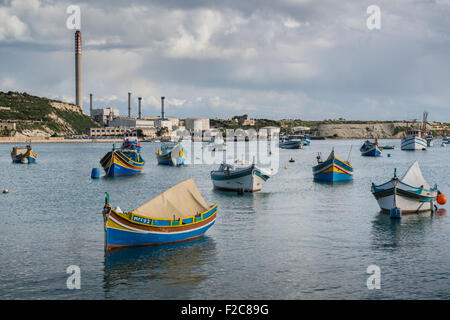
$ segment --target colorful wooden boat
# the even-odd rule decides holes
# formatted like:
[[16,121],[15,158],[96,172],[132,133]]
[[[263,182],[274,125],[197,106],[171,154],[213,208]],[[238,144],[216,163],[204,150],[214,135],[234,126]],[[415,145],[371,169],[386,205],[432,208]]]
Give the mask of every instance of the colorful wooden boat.
[[27,145],[25,148],[16,146],[12,148],[11,154],[12,162],[15,163],[21,163],[26,164],[35,163],[38,156],[38,154],[33,152],[31,145]]
[[217,211],[217,203],[211,206],[203,198],[192,179],[188,179],[176,185],[132,211],[125,213],[118,208],[113,209],[109,203],[109,196],[107,195],[103,212],[106,236],[105,244],[106,250],[130,246],[143,246],[156,245],[179,242],[201,237],[215,223]]
[[372,184],[371,191],[378,203],[382,211],[389,212],[393,209],[397,208],[401,209],[401,213],[413,213],[433,210],[435,200],[438,194],[437,185],[432,188],[430,186],[424,179],[417,161],[415,161],[409,168],[403,177],[399,179],[396,174],[396,169],[394,172],[394,177],[389,181],[383,184],[379,185]]
[[304,137],[303,135],[302,141],[303,139],[303,144],[307,146],[310,146],[311,144],[311,139],[310,137],[305,135]]
[[253,192],[260,191],[264,183],[270,178],[270,174],[261,168],[257,167],[255,164],[243,162],[243,161],[236,160],[232,163],[222,163],[218,169],[210,172],[214,188],[218,190],[244,192]]
[[322,161],[320,153],[317,157],[318,164],[312,168],[315,181],[316,180],[330,182],[334,182],[349,181],[353,179],[353,168],[348,161],[341,160],[334,155],[334,148],[327,159],[328,160]]
[[376,142],[372,142],[368,140],[366,140],[360,149],[361,155],[364,156],[369,156],[376,157],[381,156],[382,151],[378,144],[377,140],[374,141]]
[[162,165],[179,166],[184,165],[186,156],[186,152],[179,142],[174,144],[171,143],[167,144],[163,144],[160,149],[156,153],[158,164]]
[[116,149],[114,145],[112,151],[108,152],[100,161],[100,163],[104,169],[107,176],[116,176],[133,175],[141,172],[144,166],[145,162],[143,158],[140,153],[141,145],[138,140],[136,136],[125,136],[120,150]]

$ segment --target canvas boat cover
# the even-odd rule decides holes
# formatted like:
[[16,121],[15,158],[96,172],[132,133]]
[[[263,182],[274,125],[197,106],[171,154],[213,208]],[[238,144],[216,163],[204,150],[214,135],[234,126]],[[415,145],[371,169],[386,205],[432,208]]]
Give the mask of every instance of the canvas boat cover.
[[425,180],[422,174],[417,159],[409,168],[405,174],[400,180],[400,181],[404,183],[415,187],[419,187],[424,186],[422,187],[426,189],[430,189],[429,185]]
[[175,219],[192,216],[207,211],[210,207],[201,195],[192,178],[191,178],[172,187],[156,197],[132,211],[137,214],[144,217],[162,219],[173,219],[175,215]]

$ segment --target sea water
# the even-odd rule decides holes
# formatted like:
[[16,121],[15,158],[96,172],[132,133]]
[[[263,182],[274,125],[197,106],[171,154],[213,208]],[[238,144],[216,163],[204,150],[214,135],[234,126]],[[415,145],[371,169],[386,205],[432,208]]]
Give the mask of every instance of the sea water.
[[[413,214],[396,221],[380,211],[376,201],[370,191],[371,183],[379,184],[388,181],[396,168],[400,176],[414,160],[418,160],[425,178],[431,185],[437,184],[442,192],[450,197],[450,148],[442,148],[439,143],[425,151],[400,151],[400,140],[380,140],[380,144],[395,144],[395,150],[384,150],[381,158],[362,157],[358,151],[364,140],[313,140],[310,146],[300,150],[279,150],[278,172],[265,183],[260,193],[242,195],[213,190],[209,171],[218,168],[218,164],[195,164],[178,167],[157,166],[155,152],[160,144],[143,142],[142,154],[147,163],[141,175],[131,177],[91,179],[91,168],[100,167],[99,159],[113,147],[107,143],[33,144],[33,150],[39,154],[37,163],[31,165],[13,164],[9,155],[12,145],[0,144],[0,190],[9,189],[9,194],[0,194],[0,299],[392,299],[450,299],[450,219],[443,209],[434,214]],[[104,252],[104,230],[102,213],[105,192],[109,192],[111,204],[127,211],[139,206],[173,185],[192,177],[208,204],[219,203],[216,223],[202,238],[188,242],[153,247],[124,249],[109,253]],[[313,182],[312,167],[319,151],[326,158],[333,147],[340,159],[349,160],[355,169],[353,182],[333,185]],[[68,266],[78,266],[80,270],[80,289],[68,289]],[[372,264],[379,268],[380,289],[369,289],[367,283],[372,274],[366,271]],[[292,156],[294,163],[287,162]]]

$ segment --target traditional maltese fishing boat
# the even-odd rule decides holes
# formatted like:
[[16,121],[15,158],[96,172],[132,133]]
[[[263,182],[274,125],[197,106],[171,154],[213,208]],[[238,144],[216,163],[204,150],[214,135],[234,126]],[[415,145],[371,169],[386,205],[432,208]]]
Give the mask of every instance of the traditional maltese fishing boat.
[[180,143],[172,144],[163,144],[160,149],[156,153],[158,164],[162,165],[179,166],[184,165],[185,161],[186,153],[184,149]]
[[104,169],[107,176],[112,176],[133,175],[141,172],[144,166],[145,162],[140,153],[141,145],[138,141],[137,137],[133,136],[125,136],[120,150],[116,149],[114,145],[112,151],[108,152],[100,161],[100,163]]
[[31,145],[27,145],[25,148],[16,146],[12,148],[11,154],[12,162],[15,163],[22,163],[26,164],[35,163],[37,158],[38,154],[33,152]]
[[103,212],[106,236],[105,246],[107,250],[129,246],[142,246],[155,245],[179,242],[201,237],[215,222],[217,211],[217,203],[211,206],[203,198],[192,179],[188,179],[176,185],[132,211],[125,213],[117,207],[113,209],[109,203],[109,195],[106,193],[105,206]]
[[348,161],[341,160],[334,155],[334,148],[327,159],[328,160],[323,161],[320,152],[317,158],[318,164],[312,168],[315,181],[316,180],[331,182],[349,181],[353,179],[353,168]]
[[223,162],[218,169],[210,172],[214,188],[218,190],[243,192],[253,192],[260,191],[264,182],[270,178],[270,173],[261,168],[257,167],[255,164],[238,160],[233,161],[235,162],[229,163]]
[[382,147],[379,147],[376,139],[375,142],[372,142],[368,140],[366,140],[360,149],[361,155],[364,156],[369,156],[376,157],[381,156],[381,153]]
[[401,209],[401,213],[414,213],[433,210],[434,206],[434,202],[438,194],[437,185],[431,188],[424,178],[417,161],[415,161],[406,172],[403,177],[399,179],[396,174],[396,168],[394,171],[394,177],[389,181],[383,184],[379,185],[372,184],[371,191],[378,203],[382,211],[389,212],[395,208]]

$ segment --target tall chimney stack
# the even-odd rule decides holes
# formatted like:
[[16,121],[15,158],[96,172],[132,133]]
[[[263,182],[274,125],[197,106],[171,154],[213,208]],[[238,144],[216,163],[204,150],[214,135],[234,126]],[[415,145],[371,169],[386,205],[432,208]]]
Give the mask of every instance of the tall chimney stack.
[[128,92],[128,118],[131,118],[131,94],[132,93]]
[[90,97],[90,115],[92,118],[93,108],[93,95],[91,92]]
[[142,107],[141,103],[142,97],[138,97],[139,114],[139,119],[142,119]]
[[163,121],[165,118],[164,105],[164,101],[165,97],[163,97],[165,96],[161,97],[161,117]]
[[75,33],[75,61],[76,85],[75,83],[76,89],[76,105],[82,108],[82,68],[81,70],[82,64],[81,60],[82,48],[82,44],[81,31],[77,30]]

